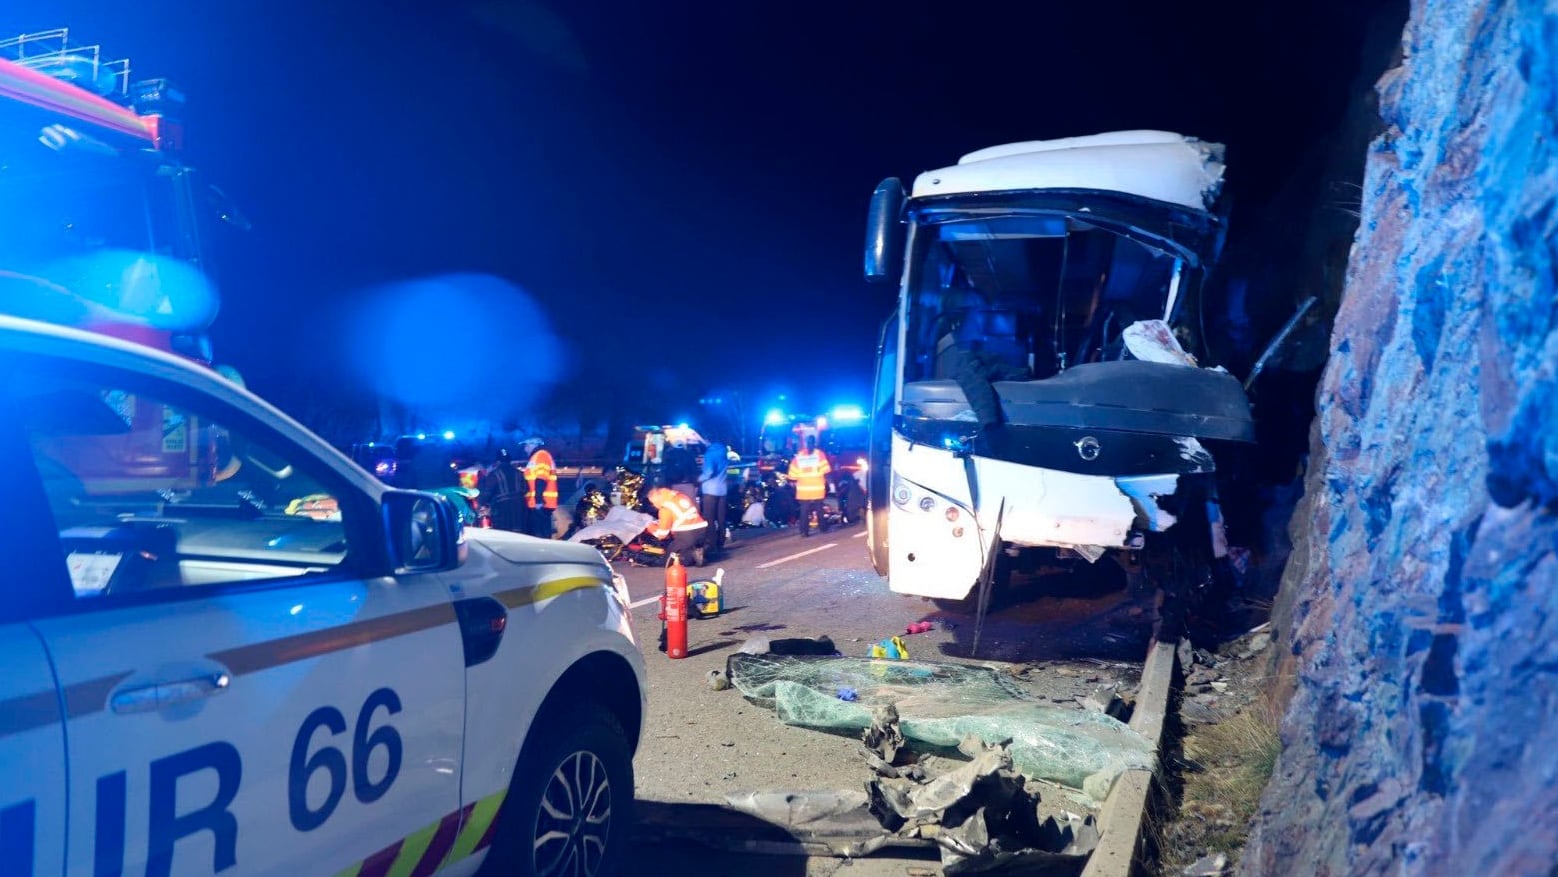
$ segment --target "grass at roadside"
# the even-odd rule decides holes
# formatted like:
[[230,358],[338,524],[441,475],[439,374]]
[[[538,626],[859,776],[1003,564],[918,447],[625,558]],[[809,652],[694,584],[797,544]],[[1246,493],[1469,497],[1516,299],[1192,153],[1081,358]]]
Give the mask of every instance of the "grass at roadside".
[[1203,855],[1223,853],[1234,863],[1247,840],[1250,824],[1281,750],[1279,734],[1280,710],[1263,695],[1258,693],[1221,721],[1189,727],[1181,737],[1179,763],[1169,769],[1178,769],[1179,805],[1157,827],[1161,874],[1174,875]]

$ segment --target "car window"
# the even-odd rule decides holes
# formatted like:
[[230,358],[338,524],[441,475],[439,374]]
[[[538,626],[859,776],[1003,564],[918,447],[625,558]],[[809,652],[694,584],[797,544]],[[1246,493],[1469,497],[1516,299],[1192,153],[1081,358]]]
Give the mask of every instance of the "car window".
[[175,391],[182,401],[173,403],[152,392],[113,380],[115,374],[49,374],[24,383],[20,378],[11,391],[53,515],[77,598],[291,578],[333,572],[347,561],[347,520],[328,470],[297,449],[282,450],[280,441],[258,427],[234,427],[218,402]]

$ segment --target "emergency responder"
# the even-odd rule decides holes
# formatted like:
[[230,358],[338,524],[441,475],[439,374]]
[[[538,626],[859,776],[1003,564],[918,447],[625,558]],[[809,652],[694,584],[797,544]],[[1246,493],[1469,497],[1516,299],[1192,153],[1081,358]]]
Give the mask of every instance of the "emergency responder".
[[716,436],[705,449],[703,466],[699,478],[699,500],[701,516],[708,522],[710,528],[706,542],[707,550],[716,556],[723,552],[728,510],[728,446]]
[[681,492],[662,487],[651,490],[647,499],[658,512],[658,519],[646,528],[655,538],[663,540],[669,537],[670,541],[667,547],[667,555],[679,554],[686,566],[701,566],[704,561],[704,547],[709,524],[699,513],[691,498]]
[[810,520],[813,513],[817,515],[819,531],[823,530],[822,506],[826,491],[827,474],[832,470],[827,455],[817,447],[816,435],[808,435],[805,440],[805,447],[791,459],[787,475],[795,486],[795,497],[800,510],[799,527],[803,538],[810,536]]
[[522,447],[528,456],[523,472],[527,487],[526,499],[528,526],[525,532],[531,535],[549,539],[554,537],[554,513],[558,506],[559,494],[556,467],[551,454],[544,446],[544,442],[539,436],[525,439]]
[[507,448],[500,448],[497,453],[497,459],[493,466],[478,478],[478,493],[490,510],[492,524],[494,528],[526,533],[526,511],[520,486],[522,476],[511,457]]

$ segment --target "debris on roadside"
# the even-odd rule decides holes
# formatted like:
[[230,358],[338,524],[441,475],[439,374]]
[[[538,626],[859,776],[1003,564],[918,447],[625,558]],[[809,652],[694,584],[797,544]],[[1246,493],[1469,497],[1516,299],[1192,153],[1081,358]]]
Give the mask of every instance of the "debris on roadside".
[[786,829],[800,840],[825,844],[839,855],[860,856],[889,846],[922,845],[939,848],[944,875],[968,874],[1011,865],[1078,863],[1086,859],[1100,838],[1091,816],[1039,817],[1039,797],[1013,768],[1010,750],[1004,743],[991,746],[970,736],[960,749],[972,760],[930,777],[917,763],[904,770],[890,765],[902,751],[890,741],[902,742],[902,735],[895,732],[896,714],[889,709],[879,710],[862,748],[877,775],[866,784],[865,791],[849,790],[743,792],[726,796],[729,807]]
[[832,656],[841,654],[830,637],[825,635],[813,638],[793,638],[771,639],[767,637],[754,637],[747,640],[737,649],[737,653],[753,655]]
[[[1130,769],[1151,769],[1156,761],[1152,743],[1106,712],[1053,706],[1021,690],[1006,672],[987,667],[944,662],[884,661],[848,657],[828,658],[737,653],[728,657],[726,671],[731,683],[749,700],[772,709],[784,724],[855,735],[880,724],[873,713],[891,704],[901,720],[896,724],[904,738],[944,751],[954,751],[970,734],[991,745],[1009,741],[1014,770],[1026,777],[1054,781],[1100,801],[1119,774]],[[839,690],[848,687],[857,695],[854,702],[839,699]]]
[[1121,722],[1128,722],[1134,705],[1121,696],[1116,683],[1096,689],[1088,696],[1075,698],[1085,709],[1102,713]]
[[882,640],[870,647],[868,657],[876,659],[901,660],[908,660],[910,656],[906,645],[900,636],[894,636]]
[[724,672],[718,669],[711,669],[706,675],[707,682],[710,688],[715,691],[728,690],[731,686],[728,678]]
[[1183,877],[1221,877],[1229,873],[1228,861],[1227,856],[1221,853],[1214,855],[1204,856],[1185,868],[1182,872]]
[[935,777],[878,776],[867,784],[870,812],[888,829],[898,835],[933,840],[940,849],[944,874],[972,873],[1011,864],[1086,858],[1096,844],[1099,837],[1089,818],[1083,824],[1090,833],[1050,818],[1040,821],[1037,795],[1028,791],[1023,777],[1014,770],[1010,750],[1004,742],[991,746],[971,736],[959,748],[973,760]]

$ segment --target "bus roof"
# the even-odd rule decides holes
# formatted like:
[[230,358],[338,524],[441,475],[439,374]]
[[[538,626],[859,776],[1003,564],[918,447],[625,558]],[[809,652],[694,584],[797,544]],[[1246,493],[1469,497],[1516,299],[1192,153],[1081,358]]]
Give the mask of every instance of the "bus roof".
[[160,117],[142,116],[127,108],[42,72],[5,59],[0,59],[0,99],[20,102],[113,132],[140,140],[154,147],[158,142]]
[[1221,185],[1224,170],[1222,145],[1161,131],[1125,131],[1090,136],[1009,144],[984,149],[965,155],[957,165],[920,174],[913,185],[913,197],[940,195],[1056,189],[1118,192],[1205,211],[1209,209]]

